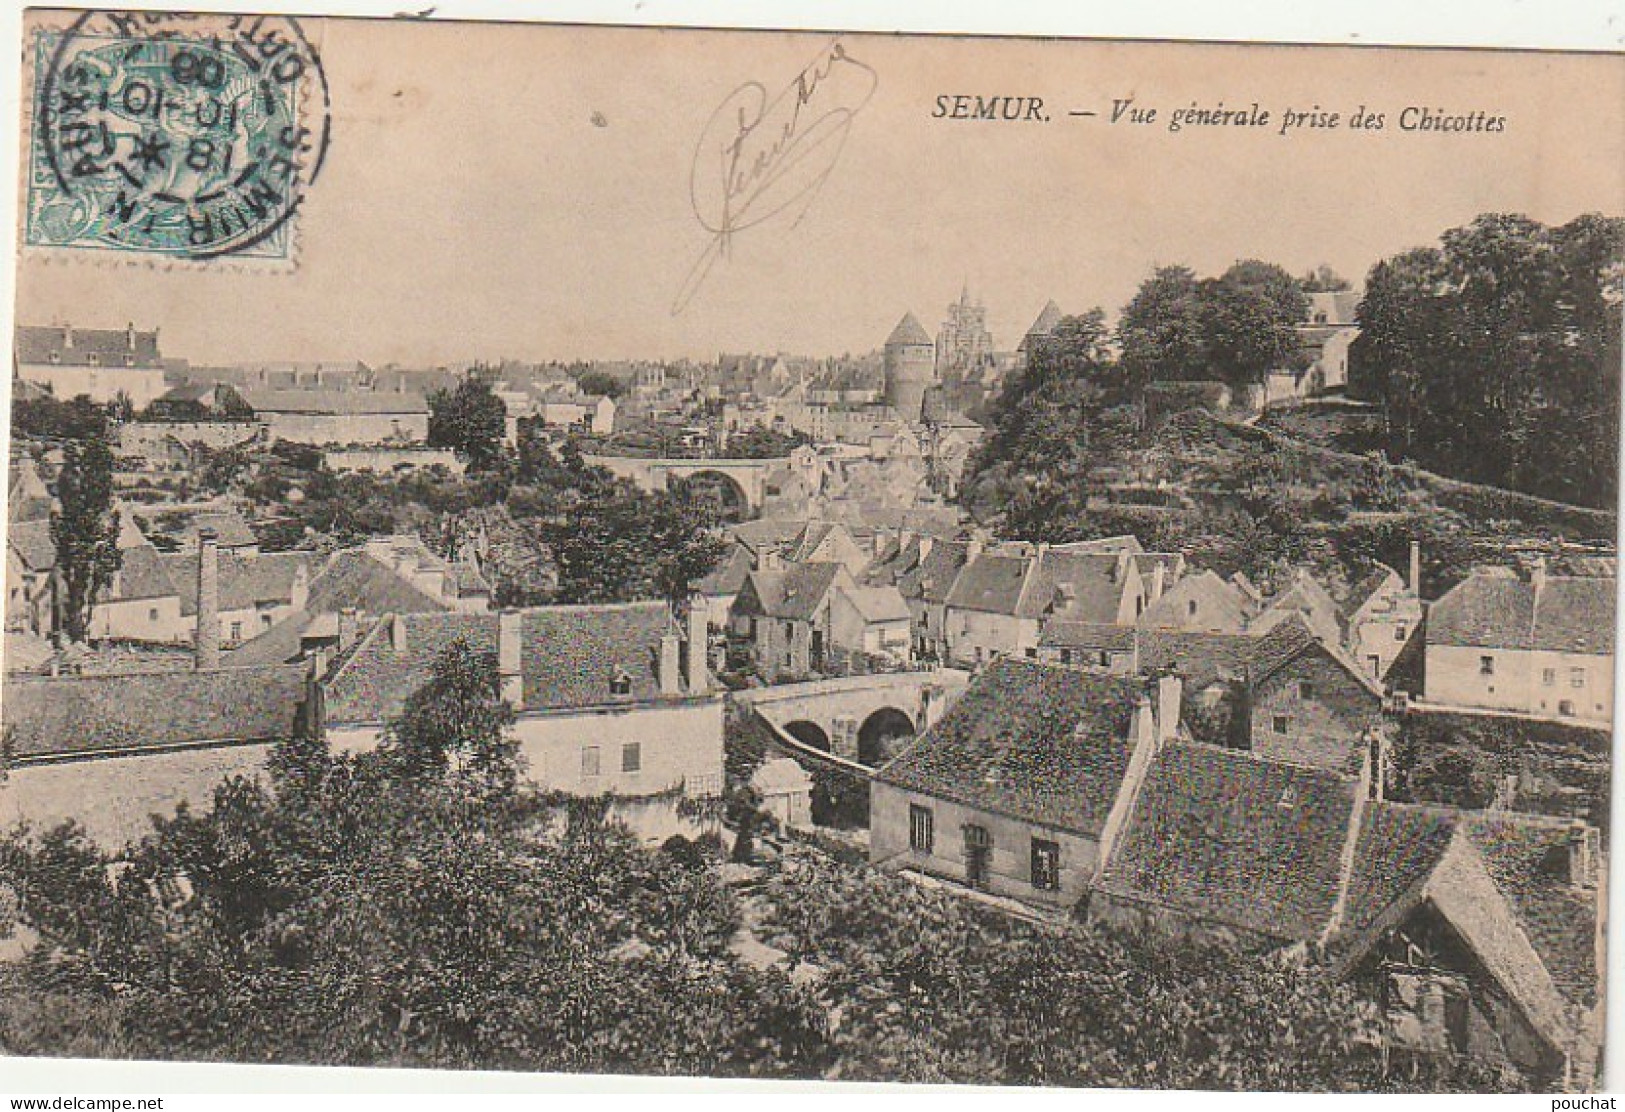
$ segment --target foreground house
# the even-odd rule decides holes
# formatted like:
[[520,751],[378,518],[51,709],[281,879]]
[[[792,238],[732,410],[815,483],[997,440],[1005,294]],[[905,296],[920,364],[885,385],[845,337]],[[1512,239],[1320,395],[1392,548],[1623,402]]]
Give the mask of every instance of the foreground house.
[[1424,698],[1432,704],[1512,712],[1540,717],[1570,718],[1604,727],[1612,723],[1616,578],[1549,575],[1542,562],[1526,580],[1507,569],[1480,569],[1430,606],[1426,629]]
[[1026,660],[1000,659],[978,677],[945,715],[876,774],[871,787],[871,861],[880,867],[912,870],[1044,905],[1070,908],[1088,891],[1121,823],[1123,787],[1151,752],[1156,733],[1177,727],[1178,681],[1158,685],[1158,711],[1147,698],[1145,684],[1134,678],[1088,676]]
[[431,677],[435,660],[457,640],[498,657],[503,696],[518,714],[514,730],[529,780],[540,786],[588,796],[715,795],[722,790],[723,703],[712,686],[705,656],[706,632],[703,611],[692,612],[685,640],[664,602],[613,605],[564,606],[486,613],[431,612],[395,614],[377,622],[334,662],[319,683],[324,734],[337,751],[373,748],[410,695]]

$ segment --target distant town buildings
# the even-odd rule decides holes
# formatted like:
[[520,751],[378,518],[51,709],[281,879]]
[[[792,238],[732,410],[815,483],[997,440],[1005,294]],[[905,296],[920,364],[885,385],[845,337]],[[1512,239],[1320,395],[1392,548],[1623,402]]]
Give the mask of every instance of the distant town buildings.
[[986,308],[980,300],[972,302],[967,285],[962,291],[958,301],[948,307],[946,317],[938,332],[936,342],[936,367],[938,377],[961,376],[991,363],[994,356],[992,336],[986,325]]
[[83,394],[104,405],[122,396],[139,409],[166,393],[165,362],[159,350],[157,330],[138,331],[132,323],[123,329],[90,329],[71,326],[45,326],[17,325],[14,338],[14,374],[17,379],[38,385],[63,401]]

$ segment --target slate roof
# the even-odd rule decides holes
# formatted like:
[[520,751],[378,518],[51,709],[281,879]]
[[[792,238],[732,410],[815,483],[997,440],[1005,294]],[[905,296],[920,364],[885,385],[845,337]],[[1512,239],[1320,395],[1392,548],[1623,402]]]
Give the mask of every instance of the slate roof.
[[[607,605],[545,607],[521,611],[521,669],[524,689],[523,712],[646,702],[659,696],[657,666],[662,636],[676,629],[664,602]],[[365,636],[343,666],[335,669],[324,683],[327,719],[342,723],[382,723],[397,715],[407,696],[430,679],[436,658],[459,638],[478,651],[496,653],[498,645],[499,614],[450,612],[396,615]],[[622,671],[632,680],[629,694],[611,694],[610,683]],[[395,652],[392,635],[395,622],[404,625],[405,651]]]
[[1547,575],[1543,588],[1537,592],[1533,584],[1522,579],[1476,572],[1435,602],[1428,612],[1427,635],[1429,645],[1547,651],[1609,656],[1614,651],[1615,579]]
[[776,551],[793,542],[805,528],[806,522],[793,519],[762,518],[737,524],[732,529],[732,534],[737,541],[753,552]]
[[967,558],[969,546],[964,542],[939,540],[934,542],[924,558],[910,571],[904,573],[897,585],[906,598],[917,598],[930,603],[942,603],[946,601]]
[[1219,628],[1227,632],[1239,633],[1245,625],[1249,609],[1249,600],[1239,587],[1222,579],[1209,569],[1183,577],[1176,581],[1168,581],[1162,596],[1147,606],[1138,623],[1145,628],[1181,628],[1191,620],[1187,605],[1192,600],[1198,602],[1199,616],[1206,628]]
[[72,755],[112,749],[141,749],[210,742],[267,742],[291,735],[305,691],[305,669],[301,666],[276,666],[259,668],[39,678],[6,677],[0,698],[4,722],[13,732],[20,758]]
[[[268,553],[242,557],[224,550],[218,554],[219,607],[222,611],[250,609],[261,603],[290,603],[293,598],[293,584],[302,570],[308,574],[311,554],[302,552]],[[196,552],[165,554],[159,556],[181,601],[182,615],[195,614],[197,609],[197,556]]]
[[1278,939],[1297,941],[1318,938],[1325,929],[1338,900],[1343,847],[1359,787],[1357,782],[1332,773],[1266,761],[1248,753],[1176,740],[1166,745],[1150,765],[1141,792],[1098,883],[1101,890]]
[[227,511],[195,513],[185,524],[178,537],[183,545],[195,548],[198,543],[198,532],[205,527],[215,530],[217,546],[222,549],[253,547],[258,546],[258,539],[248,522],[239,512]]
[[[90,356],[96,355],[101,366],[123,367],[125,355],[134,355],[134,366],[144,368],[161,367],[157,331],[134,331],[131,346],[131,334],[125,329],[97,329],[18,325],[14,335],[16,360],[19,365],[50,364],[54,352],[58,357],[58,365],[75,366],[90,366]],[[71,331],[72,346],[67,343]]]
[[1089,675],[1032,661],[1003,658],[977,676],[946,714],[875,775],[878,781],[1015,818],[1098,837],[1119,790],[1131,754],[1130,723],[1143,687],[1139,680]]
[[933,345],[933,341],[912,312],[907,312],[893,330],[885,342],[886,347],[905,345]]
[[1056,302],[1052,299],[1047,301],[1040,313],[1026,333],[1025,337],[1046,336],[1051,334],[1062,318],[1062,311]]

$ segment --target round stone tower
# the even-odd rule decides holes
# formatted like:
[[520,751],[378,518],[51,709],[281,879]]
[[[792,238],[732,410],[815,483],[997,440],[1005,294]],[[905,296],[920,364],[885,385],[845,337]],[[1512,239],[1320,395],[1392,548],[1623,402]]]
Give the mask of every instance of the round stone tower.
[[899,322],[884,345],[885,400],[904,421],[917,422],[921,420],[926,391],[936,383],[936,355],[934,343],[915,316],[909,311]]

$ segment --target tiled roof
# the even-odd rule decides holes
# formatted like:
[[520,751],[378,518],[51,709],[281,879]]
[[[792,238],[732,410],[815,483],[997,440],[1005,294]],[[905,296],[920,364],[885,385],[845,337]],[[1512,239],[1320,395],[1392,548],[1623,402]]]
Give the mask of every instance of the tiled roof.
[[735,545],[717,568],[692,584],[692,589],[704,595],[736,595],[743,585],[751,570],[751,560],[745,548]]
[[1379,563],[1375,568],[1353,586],[1344,602],[1341,609],[1345,619],[1352,619],[1378,591],[1389,585],[1393,581],[1400,581],[1397,572]]
[[[121,565],[115,579],[114,600],[129,601],[175,597],[181,594],[170,562],[176,557],[165,557],[149,544],[123,550]],[[191,587],[195,596],[195,557]]]
[[[54,353],[60,365],[90,366],[92,354],[97,357],[99,366],[123,367],[126,355],[134,356],[134,367],[150,368],[161,366],[156,331],[136,331],[132,333],[124,329],[96,329],[19,325],[15,330],[15,350],[17,364],[24,365],[50,364]],[[67,343],[71,332],[72,344]]]
[[1164,630],[1141,630],[1140,635],[1140,667],[1147,672],[1171,671],[1181,676],[1188,690],[1200,691],[1219,681],[1243,679],[1246,675],[1258,639],[1246,635]]
[[1303,615],[1294,612],[1263,635],[1255,638],[1249,662],[1250,679],[1255,685],[1263,682],[1279,670],[1306,653],[1317,653],[1333,660],[1357,682],[1379,698],[1383,692],[1377,681],[1363,670],[1338,646],[1327,643],[1309,628]]
[[1239,633],[1245,625],[1248,612],[1248,599],[1239,587],[1227,582],[1208,569],[1168,583],[1162,596],[1147,606],[1138,623],[1145,628],[1182,628],[1192,620],[1188,606],[1191,601],[1197,602],[1199,619],[1204,623],[1203,628],[1224,632]]
[[9,524],[7,534],[8,544],[17,554],[26,570],[41,572],[50,570],[55,564],[56,552],[50,531],[50,521],[46,520],[13,521]]
[[[299,552],[269,553],[242,557],[226,551],[218,554],[219,609],[224,610],[252,609],[259,603],[290,603],[293,599],[293,587],[298,574],[308,571],[311,554]],[[197,553],[173,553],[160,556],[181,599],[182,615],[197,613]]]
[[[783,571],[750,573],[746,583],[753,588],[755,601],[760,604],[760,614],[765,617],[792,620],[809,620],[823,601],[843,569],[839,563],[813,562],[793,566]],[[754,609],[747,600],[742,612],[751,613]]]
[[1434,603],[1428,612],[1427,635],[1429,645],[1515,649],[1606,655],[1613,652],[1616,580],[1605,578],[1549,576],[1538,593],[1531,582],[1506,576],[1477,572]]
[[875,776],[882,782],[1031,822],[1098,836],[1120,788],[1130,755],[1129,725],[1142,690],[1139,680],[1088,675],[1035,662],[1004,658],[977,676],[945,715]]
[[200,530],[206,527],[215,530],[217,545],[222,549],[258,546],[258,539],[247,521],[239,512],[227,510],[197,513],[188,520],[178,537],[185,546],[196,547]]
[[6,678],[0,701],[5,725],[13,731],[19,757],[65,755],[111,749],[150,748],[209,742],[263,742],[291,736],[305,689],[305,669],[301,666],[275,666],[260,668],[43,678]]
[[895,587],[859,587],[845,589],[844,593],[867,623],[906,622],[911,618],[906,601]]
[[897,585],[907,599],[915,597],[931,603],[942,603],[946,601],[967,558],[968,547],[964,542],[939,540],[934,542],[924,558],[912,570],[903,574]]
[[1037,565],[1028,589],[1022,596],[1016,612],[1019,617],[1041,618],[1053,612],[1072,620],[1111,622],[1118,617],[1126,585],[1118,578],[1119,558],[1113,555],[1061,552],[1051,550],[1037,557]]
[[1325,931],[1339,894],[1342,851],[1359,787],[1356,782],[1328,772],[1269,762],[1243,752],[1178,741],[1168,744],[1152,762],[1134,808],[1099,882],[1100,889],[1278,939],[1309,940]]
[[1288,613],[1298,612],[1322,638],[1331,641],[1340,640],[1342,632],[1340,609],[1323,586],[1305,569],[1298,569],[1290,586],[1268,600],[1255,623],[1261,633]]
[[902,345],[932,345],[933,341],[912,312],[906,312],[885,342],[886,347]]
[[350,389],[316,388],[306,389],[259,389],[244,387],[240,391],[248,404],[257,414],[280,413],[343,415],[378,414],[424,414],[428,412],[428,402],[422,394]]
[[963,568],[945,601],[949,607],[991,613],[1016,614],[1032,561],[1029,557],[982,553]]
[[805,530],[806,522],[793,519],[763,518],[737,524],[732,528],[732,534],[737,541],[753,552],[776,551],[793,542]]
[[361,549],[349,549],[334,553],[310,583],[305,606],[227,654],[226,659],[234,666],[280,663],[299,659],[304,637],[319,616],[330,617],[345,609],[354,608],[359,614],[376,617],[384,614],[442,612],[452,609],[445,601],[429,596]]
[[[521,667],[524,690],[522,712],[632,703],[658,697],[657,666],[662,637],[675,629],[665,603],[647,602],[611,605],[546,607],[521,611]],[[331,673],[325,685],[327,717],[333,722],[382,723],[397,715],[407,697],[431,678],[434,661],[455,641],[462,640],[477,651],[497,653],[499,614],[452,613],[397,615],[392,622],[382,622],[362,640],[346,664]],[[611,680],[623,672],[632,680],[626,695],[611,694]],[[405,637],[404,652],[394,650],[393,624],[402,623]]]
[[1359,959],[1382,930],[1398,924],[1424,899],[1431,899],[1548,1037],[1563,1044],[1573,1029],[1573,1016],[1596,1003],[1599,974],[1596,949],[1597,891],[1571,885],[1567,869],[1571,824],[1539,816],[1377,802],[1367,805],[1353,861],[1339,946],[1345,962]]
[[1092,651],[1129,652],[1134,648],[1138,633],[1134,627],[1109,623],[1074,621],[1056,619],[1045,624],[1039,642],[1041,647],[1067,648]]

